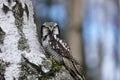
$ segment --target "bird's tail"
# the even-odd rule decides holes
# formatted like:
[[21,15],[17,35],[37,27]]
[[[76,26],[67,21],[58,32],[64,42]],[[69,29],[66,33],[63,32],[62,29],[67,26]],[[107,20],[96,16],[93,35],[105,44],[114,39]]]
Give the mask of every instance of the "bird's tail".
[[72,77],[76,80],[85,80],[84,76],[80,74],[76,67],[76,62],[68,59],[66,58],[62,59],[64,60],[64,63],[65,67],[69,72]]

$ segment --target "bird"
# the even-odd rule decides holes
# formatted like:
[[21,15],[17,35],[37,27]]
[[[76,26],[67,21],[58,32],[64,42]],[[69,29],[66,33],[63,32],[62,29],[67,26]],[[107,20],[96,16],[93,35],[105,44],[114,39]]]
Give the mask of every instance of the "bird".
[[41,29],[41,44],[43,48],[48,56],[52,57],[52,59],[56,60],[54,61],[64,66],[66,69],[75,80],[85,80],[84,76],[81,74],[80,73],[77,68],[78,63],[79,64],[71,54],[71,50],[69,45],[68,44],[62,37],[60,33],[59,25],[55,22],[46,22],[42,24]]

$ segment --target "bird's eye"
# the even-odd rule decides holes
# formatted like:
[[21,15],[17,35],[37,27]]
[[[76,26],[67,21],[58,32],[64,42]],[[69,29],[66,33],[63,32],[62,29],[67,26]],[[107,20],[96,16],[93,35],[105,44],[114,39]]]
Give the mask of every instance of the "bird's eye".
[[58,27],[56,26],[54,26],[54,29]]
[[55,28],[54,29],[58,27],[58,25],[57,25],[53,27]]
[[55,31],[57,28],[57,26],[54,26],[53,30]]

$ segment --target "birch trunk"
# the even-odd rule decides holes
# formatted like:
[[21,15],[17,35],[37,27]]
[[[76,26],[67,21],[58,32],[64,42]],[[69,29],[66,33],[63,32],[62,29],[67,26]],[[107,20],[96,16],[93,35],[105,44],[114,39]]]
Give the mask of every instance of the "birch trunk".
[[0,55],[0,59],[1,63],[0,67],[4,66],[2,70],[1,68],[0,74],[5,76],[0,77],[2,78],[3,77],[3,79],[8,80],[14,80],[12,79],[18,80],[20,76],[21,72],[21,63],[22,59],[21,55],[24,55],[28,60],[29,58],[30,62],[35,63],[37,65],[41,64],[42,58],[40,58],[45,56],[42,53],[41,47],[37,38],[36,30],[36,26],[33,19],[33,11],[32,2],[27,0],[23,0],[19,1],[19,0],[14,1],[10,0],[6,1],[7,0],[0,0],[0,24],[1,32],[0,36],[2,36],[2,41],[0,45],[1,52]]
[[34,15],[33,10],[33,8],[31,0],[0,0],[0,80],[50,80],[64,80],[62,79],[70,80],[71,78],[67,71],[65,69],[64,71],[59,69],[59,66],[55,67],[57,66],[52,65],[52,62],[45,57],[44,53],[45,53],[40,44],[38,38],[36,27],[33,16]]

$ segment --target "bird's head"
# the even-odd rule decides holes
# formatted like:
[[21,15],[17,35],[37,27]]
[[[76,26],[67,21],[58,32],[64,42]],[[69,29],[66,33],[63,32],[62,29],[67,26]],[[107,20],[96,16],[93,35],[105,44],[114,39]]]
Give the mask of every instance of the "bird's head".
[[59,35],[59,33],[60,33],[58,24],[54,22],[45,22],[41,27],[41,33],[42,37],[50,35],[54,36],[52,35]]

